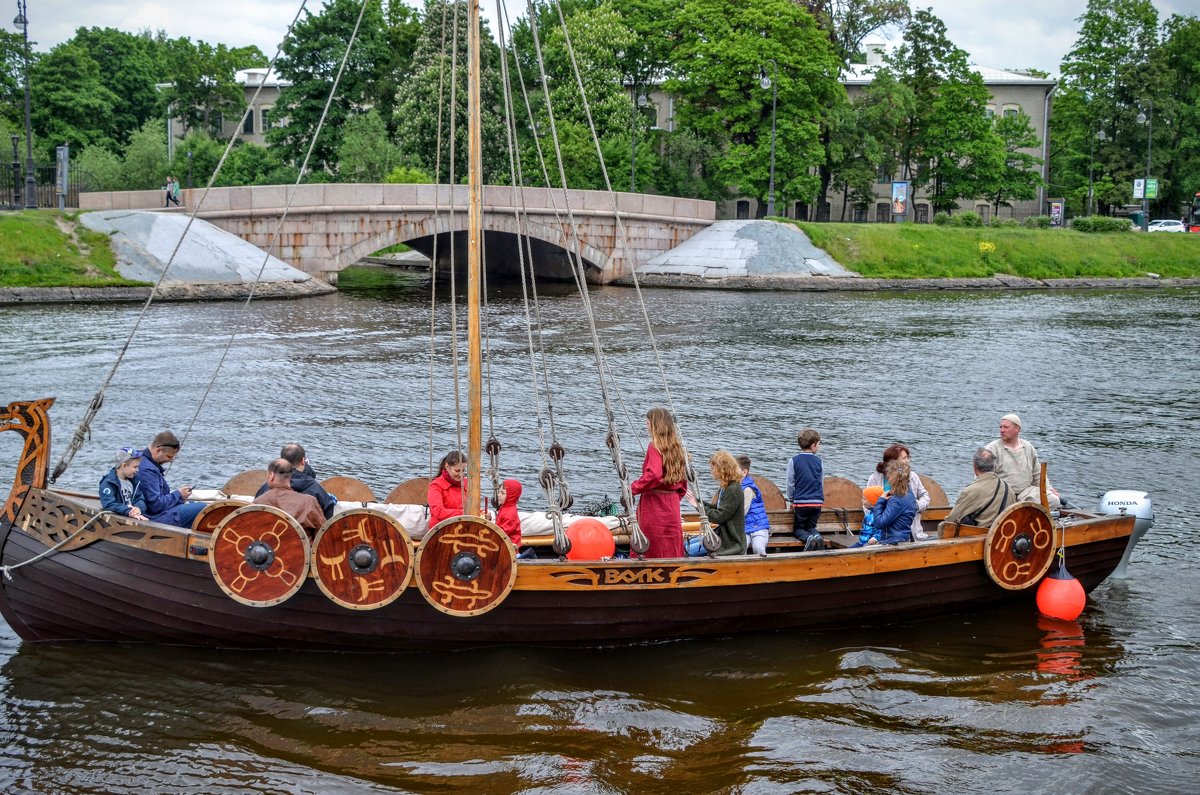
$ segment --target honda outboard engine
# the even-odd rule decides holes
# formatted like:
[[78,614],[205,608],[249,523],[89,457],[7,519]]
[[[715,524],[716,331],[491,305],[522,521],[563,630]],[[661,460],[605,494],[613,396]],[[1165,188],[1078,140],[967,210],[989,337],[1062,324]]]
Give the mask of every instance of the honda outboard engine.
[[1122,558],[1111,576],[1118,578],[1125,578],[1129,559],[1136,545],[1152,526],[1154,519],[1152,500],[1147,492],[1134,490],[1110,490],[1101,497],[1098,512],[1102,514],[1111,514],[1131,515],[1135,517],[1134,528]]

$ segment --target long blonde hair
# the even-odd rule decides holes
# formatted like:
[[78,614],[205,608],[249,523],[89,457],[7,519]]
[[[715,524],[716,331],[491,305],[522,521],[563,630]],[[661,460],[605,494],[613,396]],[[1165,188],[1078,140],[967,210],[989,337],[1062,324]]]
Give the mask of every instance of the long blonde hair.
[[686,480],[686,463],[683,445],[679,437],[675,423],[669,411],[659,406],[649,410],[646,415],[652,444],[661,455],[663,463],[663,482],[668,483],[676,483]]
[[898,459],[894,459],[887,464],[886,471],[886,476],[889,483],[892,495],[897,496],[904,496],[909,492],[911,472],[910,466]]

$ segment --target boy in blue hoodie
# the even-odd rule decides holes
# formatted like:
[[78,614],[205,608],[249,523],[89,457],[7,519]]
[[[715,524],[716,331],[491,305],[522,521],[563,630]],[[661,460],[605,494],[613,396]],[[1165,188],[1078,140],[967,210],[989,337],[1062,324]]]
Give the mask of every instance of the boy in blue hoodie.
[[139,487],[133,481],[134,475],[138,472],[141,461],[142,452],[132,447],[122,447],[115,456],[114,465],[101,480],[99,486],[99,495],[103,511],[108,511],[137,520],[145,520],[146,505]]
[[786,496],[793,508],[793,536],[804,543],[804,551],[824,550],[825,546],[823,537],[816,528],[824,499],[822,462],[817,454],[820,447],[820,435],[815,429],[808,428],[800,432],[796,441],[802,451],[791,459],[788,466]]

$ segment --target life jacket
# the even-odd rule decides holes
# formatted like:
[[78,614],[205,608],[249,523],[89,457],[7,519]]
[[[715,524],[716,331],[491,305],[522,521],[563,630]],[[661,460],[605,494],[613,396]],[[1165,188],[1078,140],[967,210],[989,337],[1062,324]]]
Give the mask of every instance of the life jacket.
[[743,489],[748,488],[753,490],[754,496],[745,518],[745,530],[747,535],[760,530],[769,530],[769,522],[761,492],[749,474],[743,478],[740,485]]

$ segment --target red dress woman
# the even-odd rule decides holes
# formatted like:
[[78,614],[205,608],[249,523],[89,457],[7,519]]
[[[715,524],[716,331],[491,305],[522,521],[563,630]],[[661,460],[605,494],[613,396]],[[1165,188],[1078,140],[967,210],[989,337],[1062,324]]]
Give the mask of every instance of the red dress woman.
[[684,557],[682,522],[680,511],[681,499],[686,491],[685,457],[682,444],[670,413],[663,408],[652,408],[647,415],[647,428],[650,438],[645,457],[642,476],[631,485],[632,493],[640,496],[636,512],[639,525],[650,543],[646,558],[667,558]]

